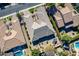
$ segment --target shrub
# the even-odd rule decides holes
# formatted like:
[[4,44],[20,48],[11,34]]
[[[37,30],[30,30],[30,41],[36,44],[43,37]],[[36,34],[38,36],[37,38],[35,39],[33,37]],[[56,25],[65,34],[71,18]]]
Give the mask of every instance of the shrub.
[[30,13],[34,13],[34,11],[38,11],[34,8],[30,8],[32,9],[29,9]]
[[54,4],[56,3],[48,3],[45,5],[49,8],[50,8],[56,5]]
[[32,52],[32,56],[39,56],[40,52],[38,49],[31,50]]
[[11,18],[13,17],[10,16],[6,18],[8,19],[6,20],[11,21]]
[[68,56],[69,52],[68,54],[68,51],[64,51],[59,53],[58,52],[59,56]]

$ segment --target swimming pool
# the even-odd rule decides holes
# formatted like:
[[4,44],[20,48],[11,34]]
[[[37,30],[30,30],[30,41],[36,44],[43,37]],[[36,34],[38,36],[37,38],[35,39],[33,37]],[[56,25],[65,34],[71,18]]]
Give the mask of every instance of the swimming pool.
[[15,52],[15,56],[23,56],[23,52],[21,51],[16,53]]
[[16,56],[25,56],[25,52],[22,50],[20,50],[16,52],[13,54]]
[[79,49],[79,41],[77,42],[75,42],[74,47]]

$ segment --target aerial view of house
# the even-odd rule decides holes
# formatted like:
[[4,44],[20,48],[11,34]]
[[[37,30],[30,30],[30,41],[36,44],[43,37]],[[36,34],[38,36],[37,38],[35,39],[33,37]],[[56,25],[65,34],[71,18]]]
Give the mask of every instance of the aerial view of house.
[[0,6],[0,56],[79,56],[79,3],[1,3]]

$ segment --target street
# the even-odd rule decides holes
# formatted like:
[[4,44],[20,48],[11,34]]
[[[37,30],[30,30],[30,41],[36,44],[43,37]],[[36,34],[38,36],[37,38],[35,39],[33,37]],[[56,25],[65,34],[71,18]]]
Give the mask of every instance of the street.
[[25,4],[17,4],[13,6],[7,7],[6,9],[0,10],[0,17],[5,16],[11,14],[15,12],[19,12],[21,10],[34,6],[39,4],[41,3],[27,3]]

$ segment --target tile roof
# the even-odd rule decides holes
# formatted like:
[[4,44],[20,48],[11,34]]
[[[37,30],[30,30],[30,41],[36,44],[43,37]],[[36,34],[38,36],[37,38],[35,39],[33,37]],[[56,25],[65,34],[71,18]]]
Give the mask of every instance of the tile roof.
[[[77,26],[79,24],[78,20],[79,22],[78,17],[79,19],[78,12],[76,15],[73,10],[72,10],[66,6],[67,7],[61,8],[59,8],[59,11],[61,12],[57,12],[54,16],[56,20],[57,24],[59,28],[63,27],[66,23],[73,22],[73,26]],[[65,24],[64,25],[64,23],[65,23]]]
[[19,45],[25,44],[27,42],[25,42],[23,34],[19,23],[18,18],[14,15],[13,14],[12,23],[12,27],[13,31],[12,29],[12,35],[10,36],[5,36],[5,31],[7,30],[5,25],[4,23],[1,27],[0,25],[0,33],[3,33],[1,34],[0,35],[0,47],[2,51],[5,51],[10,49]]

